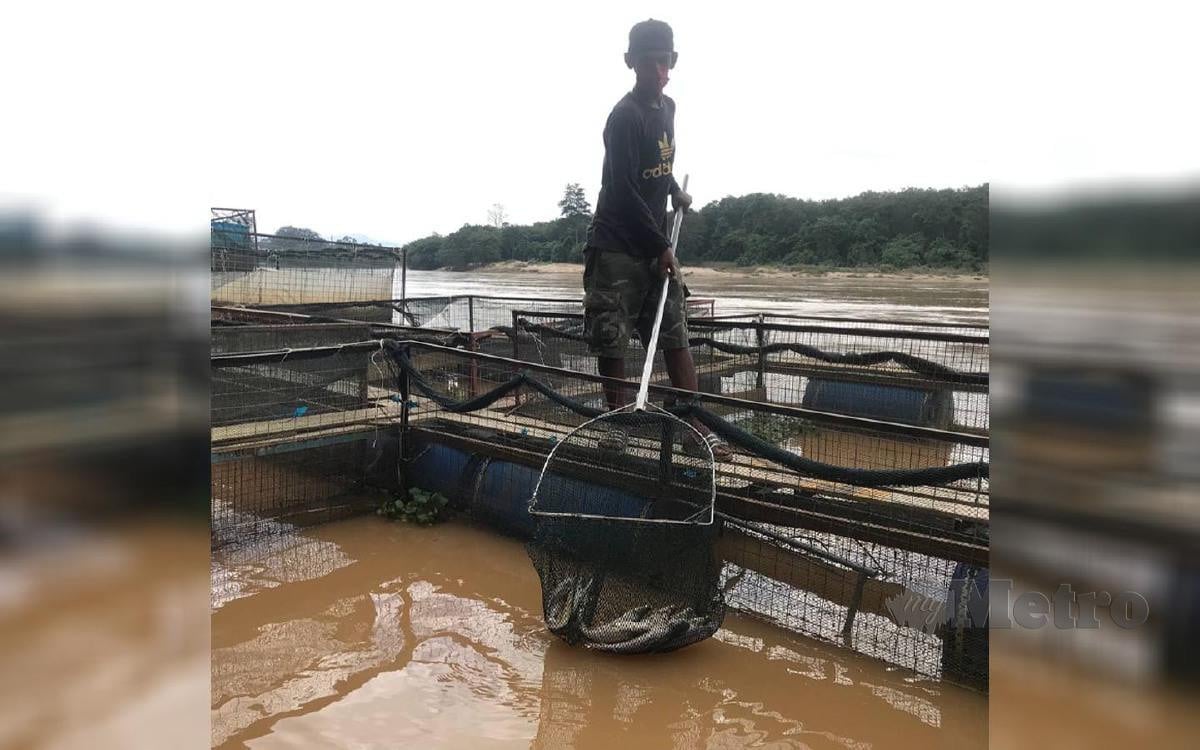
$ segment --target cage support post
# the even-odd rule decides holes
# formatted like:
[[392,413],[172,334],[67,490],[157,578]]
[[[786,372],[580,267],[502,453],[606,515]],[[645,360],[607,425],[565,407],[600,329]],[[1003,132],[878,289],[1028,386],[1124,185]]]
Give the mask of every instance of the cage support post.
[[407,248],[402,248],[401,253],[402,266],[401,273],[401,305],[403,310],[402,315],[402,323],[404,323],[404,317],[407,313],[406,296],[406,283],[407,261]]
[[756,341],[758,349],[758,365],[756,379],[756,389],[763,389],[765,386],[765,369],[766,363],[764,323],[764,315],[759,313],[755,328],[756,334]]
[[[472,399],[479,393],[479,360],[473,357],[469,364],[469,394]],[[478,343],[476,338],[476,334],[472,332],[468,334],[468,348],[470,352],[474,352],[478,351]]]
[[[468,335],[469,349],[472,353],[478,351],[478,345],[476,339],[475,326],[474,305],[475,295],[467,295],[468,307]],[[472,398],[478,394],[479,390],[479,372],[478,359],[472,357],[469,368],[469,391]]]
[[859,571],[856,577],[854,593],[847,611],[846,620],[841,633],[843,639],[848,645],[852,636],[853,624],[861,603],[867,577],[865,572]]
[[[513,360],[520,361],[519,332],[518,323],[519,325],[518,310],[514,309],[511,314]],[[514,409],[520,406],[521,402],[521,389],[517,389],[513,394],[514,402]]]
[[368,353],[364,359],[363,368],[359,385],[359,394],[360,408],[370,408],[369,390],[371,382],[371,367],[372,363],[371,356],[373,355]]
[[[410,392],[409,371],[404,368],[400,368],[398,385],[402,402],[400,421],[401,434],[400,435],[398,456],[402,463],[408,459],[409,453],[409,421],[411,397]],[[411,351],[409,347],[405,347],[403,351],[406,358],[410,356]]]

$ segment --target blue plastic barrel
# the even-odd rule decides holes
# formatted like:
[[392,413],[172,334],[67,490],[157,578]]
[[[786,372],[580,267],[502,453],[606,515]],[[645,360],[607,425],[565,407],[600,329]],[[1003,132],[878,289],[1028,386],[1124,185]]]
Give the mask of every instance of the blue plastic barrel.
[[[417,448],[417,456],[408,464],[408,478],[413,486],[443,494],[455,507],[466,511],[473,517],[508,533],[523,537],[531,536],[535,525],[528,508],[541,469],[505,461],[479,458],[458,449],[435,443]],[[647,500],[634,494],[611,487],[548,474],[540,494],[542,510],[564,513],[592,513],[615,517],[638,517],[646,506]]]
[[472,478],[464,476],[472,459],[471,455],[461,450],[435,443],[429,443],[417,448],[416,457],[408,464],[408,474],[410,482],[416,487],[429,491],[438,492],[454,503],[464,506],[469,500],[461,491],[462,486],[473,486]]
[[811,378],[806,386],[802,402],[804,407],[816,410],[922,426],[945,427],[951,423],[953,416],[953,396],[948,390],[922,389],[872,383]]
[[647,504],[647,500],[631,493],[614,488],[550,474],[546,476],[539,494],[538,509],[547,512],[571,514],[587,514],[615,518],[640,518]]
[[526,466],[505,461],[494,460],[488,463],[472,500],[470,509],[473,516],[506,532],[525,538],[531,536],[534,529],[533,518],[528,512],[528,505],[539,473]]

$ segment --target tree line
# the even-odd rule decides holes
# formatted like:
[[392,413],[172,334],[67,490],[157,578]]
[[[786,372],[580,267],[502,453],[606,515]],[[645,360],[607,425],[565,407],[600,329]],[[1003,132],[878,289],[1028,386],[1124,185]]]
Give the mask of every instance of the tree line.
[[[688,264],[727,263],[748,266],[793,266],[834,268],[895,269],[927,268],[978,271],[987,267],[989,248],[989,185],[951,189],[909,189],[893,192],[867,192],[850,198],[813,201],[772,194],[756,194],[723,198],[690,213],[682,228],[681,253]],[[488,225],[467,225],[448,235],[434,234],[406,244],[409,266],[418,269],[461,269],[497,261],[580,262],[592,211],[581,186],[573,183],[565,188],[557,219],[519,226],[504,221],[503,206],[492,206]]]
[[909,269],[920,267],[980,271],[988,263],[989,221],[989,185],[954,189],[908,189],[896,192],[867,192],[850,198],[815,201],[768,194],[756,194],[726,198],[709,204],[684,221],[680,244],[690,262],[728,262],[744,265],[766,265]]

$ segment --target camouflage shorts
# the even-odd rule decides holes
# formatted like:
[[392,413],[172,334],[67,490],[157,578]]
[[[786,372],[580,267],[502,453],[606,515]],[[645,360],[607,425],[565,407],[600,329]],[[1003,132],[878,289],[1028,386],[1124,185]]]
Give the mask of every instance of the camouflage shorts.
[[[661,278],[657,270],[657,259],[638,258],[620,251],[589,248],[585,254],[584,287],[585,328],[590,352],[598,356],[618,358],[625,356],[631,333],[636,327],[642,342],[649,342],[661,288]],[[669,284],[658,345],[659,350],[685,348],[689,345],[684,301],[688,293],[685,283],[681,281]]]

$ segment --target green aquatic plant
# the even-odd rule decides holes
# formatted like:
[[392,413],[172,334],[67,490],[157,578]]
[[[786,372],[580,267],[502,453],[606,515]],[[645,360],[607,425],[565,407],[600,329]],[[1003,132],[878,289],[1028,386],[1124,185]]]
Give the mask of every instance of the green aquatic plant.
[[440,493],[427,491],[417,488],[410,488],[407,497],[401,493],[396,493],[383,502],[376,514],[395,520],[401,520],[420,525],[431,525],[445,519],[449,500]]
[[801,437],[808,433],[815,433],[817,428],[812,423],[805,420],[771,414],[759,414],[752,417],[736,421],[738,426],[765,441],[778,445],[782,445],[790,439]]

